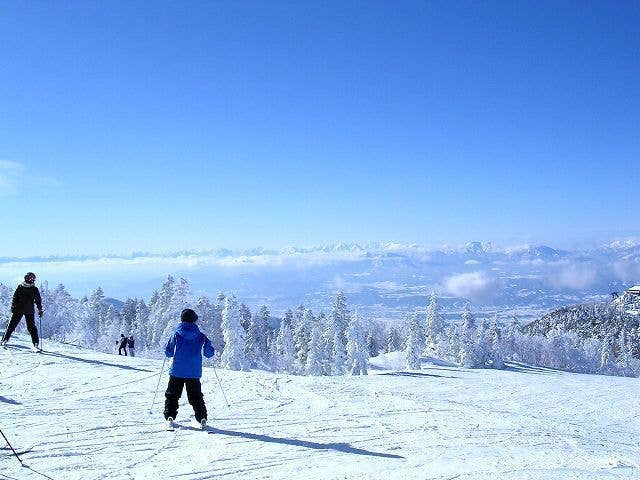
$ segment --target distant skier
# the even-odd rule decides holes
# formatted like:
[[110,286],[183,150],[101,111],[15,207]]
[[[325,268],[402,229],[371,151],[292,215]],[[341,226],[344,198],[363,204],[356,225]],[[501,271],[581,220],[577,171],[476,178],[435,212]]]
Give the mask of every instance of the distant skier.
[[119,342],[119,346],[118,351],[119,355],[122,355],[122,351],[124,351],[124,355],[127,356],[127,345],[128,341],[127,337],[124,336],[124,334],[121,334],[120,342],[116,341],[117,345]]
[[170,373],[169,381],[165,396],[164,416],[169,429],[173,429],[173,423],[178,411],[178,403],[185,385],[189,402],[193,408],[196,420],[204,430],[207,420],[207,412],[202,392],[200,379],[202,375],[202,352],[206,358],[211,358],[214,354],[214,349],[209,339],[201,332],[195,323],[199,316],[191,309],[184,309],[181,313],[181,321],[175,333],[166,344],[165,353],[167,357],[174,358]]
[[36,275],[32,272],[28,272],[24,277],[24,282],[19,285],[15,290],[12,301],[11,310],[12,316],[6,331],[0,343],[3,345],[7,343],[24,315],[28,330],[30,334],[35,351],[39,351],[39,340],[38,331],[35,323],[34,302],[37,307],[39,317],[43,316],[43,310],[40,292],[35,285]]
[[130,356],[135,357],[135,341],[132,335],[130,335],[127,341],[127,344]]

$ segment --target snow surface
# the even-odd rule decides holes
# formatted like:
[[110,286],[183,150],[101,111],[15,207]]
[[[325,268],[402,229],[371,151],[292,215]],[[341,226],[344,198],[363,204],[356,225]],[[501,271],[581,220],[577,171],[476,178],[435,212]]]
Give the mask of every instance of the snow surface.
[[29,352],[26,335],[13,336],[10,349],[0,349],[0,426],[29,468],[22,467],[0,438],[0,479],[43,479],[42,473],[56,480],[87,479],[204,479],[209,478],[346,479],[640,479],[640,413],[638,409],[640,387],[637,379],[576,374],[512,364],[508,370],[470,370],[427,359],[421,371],[398,371],[404,361],[399,353],[373,359],[369,377],[301,377],[257,371],[243,372],[217,370],[232,407],[226,408],[212,368],[204,368],[203,389],[209,410],[210,429],[202,432],[192,424],[192,411],[183,394],[175,432],[163,431],[162,396],[168,378],[165,369],[153,413],[148,414],[162,361],[105,354],[45,340],[43,354]]

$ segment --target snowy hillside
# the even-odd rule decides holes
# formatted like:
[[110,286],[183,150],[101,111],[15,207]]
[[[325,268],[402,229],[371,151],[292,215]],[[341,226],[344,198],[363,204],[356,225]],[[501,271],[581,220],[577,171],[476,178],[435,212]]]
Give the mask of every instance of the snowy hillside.
[[0,426],[29,468],[23,468],[3,443],[0,453],[0,479],[41,479],[45,475],[56,480],[87,479],[203,479],[208,478],[359,479],[631,479],[640,477],[640,455],[636,444],[640,431],[640,414],[636,411],[640,388],[637,379],[574,374],[513,364],[508,370],[469,370],[440,363],[423,365],[422,371],[396,371],[398,353],[376,358],[370,375],[365,377],[298,377],[281,374],[217,370],[232,407],[226,408],[212,369],[204,369],[203,390],[210,414],[210,430],[202,432],[190,425],[191,408],[183,397],[178,418],[180,426],[175,432],[162,431],[161,405],[168,375],[162,375],[160,393],[152,415],[148,414],[162,361],[120,357],[45,341],[45,354],[30,353],[25,335],[18,335],[8,350],[0,349]]

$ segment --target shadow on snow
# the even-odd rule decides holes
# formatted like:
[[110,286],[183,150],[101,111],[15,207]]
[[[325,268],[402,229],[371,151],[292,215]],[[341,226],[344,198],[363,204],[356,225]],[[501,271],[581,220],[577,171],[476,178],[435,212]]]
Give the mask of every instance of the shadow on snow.
[[121,369],[137,371],[144,372],[154,373],[152,370],[144,369],[126,365],[124,365],[96,360],[92,360],[63,354],[59,353],[46,351],[42,351],[41,354],[49,356],[57,357],[69,360],[85,363],[119,368]]
[[21,405],[21,403],[20,403],[15,400],[6,397],[0,396],[0,402],[15,405]]
[[396,372],[381,373],[380,375],[393,376],[419,377],[429,377],[442,378],[455,379],[459,379],[460,377],[453,376],[449,376],[427,373],[420,372],[414,371],[398,371]]
[[571,373],[562,370],[548,367],[541,367],[529,365],[518,362],[513,362],[509,361],[511,362],[506,362],[504,370],[516,372],[520,373],[541,374]]
[[286,438],[276,437],[260,434],[220,429],[218,428],[209,428],[207,433],[212,434],[225,435],[235,437],[239,437],[251,440],[294,446],[318,450],[332,450],[352,454],[395,459],[404,459],[405,457],[398,455],[369,451],[364,449],[356,448],[346,443],[323,443]]

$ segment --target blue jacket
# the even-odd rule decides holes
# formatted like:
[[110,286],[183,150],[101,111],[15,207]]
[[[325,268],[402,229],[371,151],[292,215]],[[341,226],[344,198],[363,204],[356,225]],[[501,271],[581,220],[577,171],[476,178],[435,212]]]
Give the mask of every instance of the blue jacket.
[[210,358],[214,355],[214,350],[210,341],[199,329],[195,323],[181,322],[178,327],[175,334],[170,338],[165,348],[165,353],[167,357],[175,357],[170,371],[170,375],[181,378],[200,378],[202,375],[202,353],[204,353],[205,357]]

